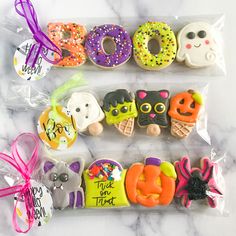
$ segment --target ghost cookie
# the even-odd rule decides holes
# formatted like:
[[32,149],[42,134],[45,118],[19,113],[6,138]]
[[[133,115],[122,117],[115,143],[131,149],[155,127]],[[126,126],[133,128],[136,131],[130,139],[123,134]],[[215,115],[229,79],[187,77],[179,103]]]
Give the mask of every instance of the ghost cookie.
[[124,184],[125,180],[126,172],[118,162],[108,159],[101,159],[97,160],[90,165],[87,170],[84,171],[83,175],[85,183],[85,204],[86,208],[110,208],[125,207],[130,205],[127,199]]
[[44,162],[43,166],[43,170],[42,181],[46,187],[47,187],[51,190],[52,194],[53,201],[53,205],[55,209],[63,209],[68,207],[73,208],[80,208],[84,207],[84,192],[81,186],[81,176],[84,169],[84,163],[82,159],[78,158],[68,163],[61,161],[57,161],[49,159]]
[[213,28],[210,24],[203,22],[195,22],[187,25],[179,31],[177,38],[178,43],[177,60],[179,62],[185,62],[186,65],[192,68],[196,68],[205,67],[215,64],[217,56],[217,45],[214,38],[214,33]]
[[167,90],[154,91],[138,90],[136,93],[136,101],[138,113],[138,119],[137,121],[139,126],[142,127],[147,128],[147,134],[150,136],[158,136],[161,132],[160,126],[161,127],[166,128],[168,125],[167,113],[169,105],[169,91]]
[[103,129],[102,123],[98,123],[104,119],[104,114],[96,99],[93,94],[92,94],[88,92],[75,92],[77,93],[73,93],[67,104],[67,108],[71,113],[74,117],[77,129],[79,132],[83,132],[88,131],[91,135],[96,136],[102,133]]
[[103,105],[103,109],[105,113],[106,119],[106,121],[108,125],[113,125],[117,128],[119,132],[126,136],[130,136],[133,134],[135,117],[138,115],[136,107],[135,100],[134,96],[125,89],[120,89],[107,93],[105,97],[104,98]]

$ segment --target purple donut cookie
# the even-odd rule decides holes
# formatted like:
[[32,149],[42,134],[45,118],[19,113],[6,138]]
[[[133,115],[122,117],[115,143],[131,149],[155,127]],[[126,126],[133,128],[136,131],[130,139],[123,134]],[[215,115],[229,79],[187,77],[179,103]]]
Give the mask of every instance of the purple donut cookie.
[[[98,66],[108,68],[113,68],[125,63],[131,57],[132,51],[132,41],[130,36],[125,29],[118,25],[108,24],[104,24],[106,25],[97,26],[92,29],[87,36],[85,43],[85,48],[88,56],[93,63]],[[107,54],[104,50],[103,46],[103,42],[105,38],[110,38],[115,44],[115,52],[111,54]]]

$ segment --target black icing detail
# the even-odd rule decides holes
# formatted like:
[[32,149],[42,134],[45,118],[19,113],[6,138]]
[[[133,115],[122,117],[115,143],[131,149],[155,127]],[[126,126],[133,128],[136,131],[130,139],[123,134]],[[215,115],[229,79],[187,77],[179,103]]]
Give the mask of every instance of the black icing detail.
[[188,39],[194,39],[195,37],[195,33],[193,32],[188,32],[186,36]]
[[104,98],[103,105],[103,109],[108,112],[110,111],[110,106],[116,107],[119,104],[123,104],[125,102],[132,102],[133,99],[130,93],[125,89],[118,89],[118,90],[107,93],[105,97]]
[[198,37],[201,38],[205,38],[206,36],[206,31],[202,30],[198,32]]
[[69,51],[66,49],[62,49],[62,56],[63,58],[68,57],[71,55],[70,51]]
[[199,171],[195,170],[197,171],[194,171],[188,181],[186,188],[185,188],[188,192],[189,201],[190,200],[194,200],[205,199],[207,196],[206,191],[208,190],[208,186],[207,181],[205,181],[203,180],[201,175]]

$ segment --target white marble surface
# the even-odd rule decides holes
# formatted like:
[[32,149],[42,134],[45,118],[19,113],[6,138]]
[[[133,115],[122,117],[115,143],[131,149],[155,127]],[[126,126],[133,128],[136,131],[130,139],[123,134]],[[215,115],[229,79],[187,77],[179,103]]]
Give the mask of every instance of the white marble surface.
[[[45,0],[38,1],[34,0],[33,2],[37,10],[40,21],[43,25],[54,19],[84,17],[96,18],[101,17],[111,17],[118,20],[128,17],[136,17],[164,15],[168,16],[181,15],[226,13],[225,34],[225,52],[227,71],[227,79],[211,79],[207,103],[209,133],[212,139],[212,146],[221,154],[227,152],[227,158],[224,168],[224,172],[226,183],[226,208],[229,212],[229,216],[220,216],[216,214],[198,210],[188,211],[168,209],[156,209],[151,211],[123,210],[116,211],[112,210],[101,211],[95,210],[87,211],[71,210],[56,212],[50,224],[38,229],[33,229],[28,235],[82,235],[137,235],[144,236],[158,235],[205,236],[212,235],[216,236],[221,235],[230,236],[235,235],[236,229],[235,221],[236,217],[235,189],[236,181],[236,157],[235,153],[236,131],[235,117],[236,113],[236,107],[234,103],[236,99],[235,88],[235,52],[236,48],[235,41],[236,33],[234,23],[236,19],[235,12],[235,2],[231,0],[226,1],[214,0],[200,0],[196,1],[192,0],[148,1],[123,0],[91,1],[69,0],[65,1]],[[144,155],[153,153],[168,159],[174,160],[186,153],[197,159],[199,155],[209,154],[210,147],[198,138],[179,143],[168,138],[162,137],[158,140],[146,139],[144,144],[142,141],[145,136],[141,135],[128,141],[119,139],[116,134],[111,142],[105,133],[103,139],[92,139],[88,137],[81,137],[75,146],[80,150],[72,149],[71,154],[81,152],[86,153],[87,160],[104,155],[103,144],[108,142],[106,155],[129,157],[135,156],[141,160]],[[23,110],[19,99],[15,109],[6,105],[7,97],[14,95],[10,91],[9,86],[13,86],[16,76],[7,62],[5,69],[1,69],[1,87],[0,106],[1,112],[0,119],[1,123],[0,130],[0,144],[1,150],[8,149],[11,141],[18,133],[29,131],[35,132],[36,117],[40,114],[40,108]],[[127,73],[123,71],[110,74],[101,71],[97,72],[85,72],[91,84],[110,83],[111,78],[114,83],[125,84],[125,80],[132,81],[126,87],[141,87],[143,82],[147,88],[146,75],[141,73]],[[0,236],[16,235],[11,225],[12,203],[11,198],[7,199],[0,199]],[[40,88],[47,92],[53,90],[63,80],[60,71],[52,71],[53,79],[40,82]],[[13,16],[14,11],[11,4],[14,1],[0,0],[0,15],[2,19],[8,15]],[[170,84],[160,83],[164,87],[172,87],[176,84],[167,80]],[[10,45],[6,45],[0,49],[1,53]],[[11,43],[15,44],[18,39],[11,38]],[[75,73],[68,71],[68,76]],[[189,85],[185,86],[201,86],[196,84]],[[6,55],[5,60],[11,60]],[[205,78],[198,78],[203,82]]]

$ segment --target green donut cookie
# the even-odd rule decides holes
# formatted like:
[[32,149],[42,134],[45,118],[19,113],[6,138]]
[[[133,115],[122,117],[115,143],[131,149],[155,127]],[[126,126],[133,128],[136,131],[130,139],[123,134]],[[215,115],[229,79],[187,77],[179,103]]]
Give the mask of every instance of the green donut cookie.
[[[137,64],[142,68],[148,70],[160,70],[170,65],[174,60],[176,55],[177,47],[176,38],[174,33],[170,27],[166,23],[160,22],[147,22],[140,26],[135,33],[133,37],[133,43],[134,57]],[[151,39],[155,39],[159,42],[160,50],[157,54],[152,54],[148,49],[148,43]]]

